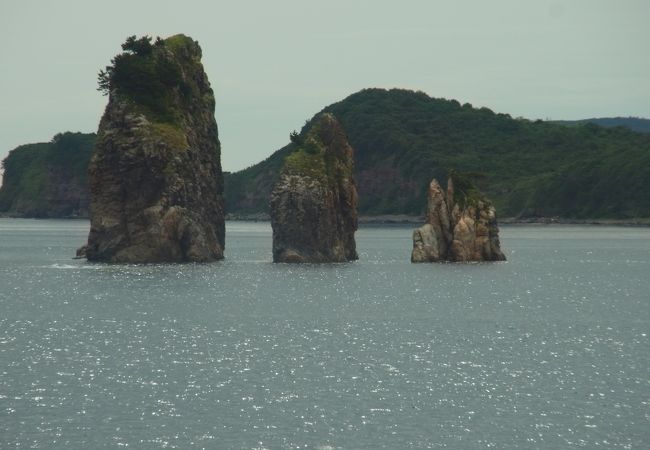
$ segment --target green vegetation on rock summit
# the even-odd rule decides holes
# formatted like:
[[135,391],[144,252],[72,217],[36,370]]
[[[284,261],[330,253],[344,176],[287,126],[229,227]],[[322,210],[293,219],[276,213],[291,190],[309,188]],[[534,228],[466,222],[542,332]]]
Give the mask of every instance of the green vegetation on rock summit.
[[188,81],[183,73],[184,70],[197,71],[202,69],[200,62],[200,47],[189,37],[180,34],[165,39],[157,38],[153,44],[151,37],[145,36],[138,39],[134,36],[129,37],[122,46],[123,52],[116,55],[105,69],[98,73],[98,90],[107,96],[111,92],[119,98],[128,100],[152,121],[176,124],[180,119],[176,110],[178,102],[175,96],[184,99],[186,103],[197,100],[199,94],[194,83]]

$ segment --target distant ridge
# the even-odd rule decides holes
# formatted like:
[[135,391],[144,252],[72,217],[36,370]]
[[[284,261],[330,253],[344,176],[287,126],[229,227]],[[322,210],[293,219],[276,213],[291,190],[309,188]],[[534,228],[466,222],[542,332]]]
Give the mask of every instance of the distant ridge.
[[[650,175],[650,134],[637,133],[622,127],[607,128],[594,124],[571,126],[537,120],[515,119],[508,115],[451,100],[432,98],[425,93],[399,89],[365,89],[321,110],[334,114],[343,126],[355,151],[355,175],[359,197],[359,211],[362,216],[408,214],[422,215],[427,185],[433,177],[443,183],[448,169],[477,173],[477,185],[493,201],[501,217],[535,218],[554,217],[569,219],[622,219],[650,217],[650,190],[646,188]],[[283,161],[293,148],[288,144],[260,163],[225,177],[226,211],[235,216],[268,212],[268,198]],[[304,127],[302,133],[310,126],[312,118]]]
[[637,132],[646,133],[650,133],[650,119],[635,117],[614,117],[610,118],[594,118],[578,120],[554,120],[550,122],[568,126],[578,126],[590,123],[605,127],[614,127],[621,126]]
[[[650,190],[646,187],[650,176],[650,133],[633,132],[621,125],[634,126],[640,131],[650,124],[650,120],[639,118],[601,118],[578,121],[530,121],[451,100],[432,98],[424,93],[398,89],[365,89],[322,109],[335,115],[344,128],[355,151],[355,174],[359,196],[359,212],[364,217],[395,216],[416,216],[422,214],[427,186],[433,176],[443,183],[448,169],[478,173],[477,186],[494,201],[500,216],[528,220],[592,221],[603,220],[635,221],[650,218]],[[87,217],[87,166],[94,147],[95,134],[62,133],[48,143],[22,145],[13,150],[3,162],[4,177],[0,195],[0,214],[27,217]],[[291,147],[286,145],[261,162],[241,171],[225,175],[226,211],[232,216],[268,217],[268,205],[271,188]],[[310,119],[302,130],[311,125]]]
[[8,216],[46,218],[87,217],[89,204],[87,178],[88,163],[94,150],[96,137],[94,133],[65,132],[55,135],[50,142],[22,145],[12,150],[2,162],[4,170],[3,183],[0,189],[0,213]]

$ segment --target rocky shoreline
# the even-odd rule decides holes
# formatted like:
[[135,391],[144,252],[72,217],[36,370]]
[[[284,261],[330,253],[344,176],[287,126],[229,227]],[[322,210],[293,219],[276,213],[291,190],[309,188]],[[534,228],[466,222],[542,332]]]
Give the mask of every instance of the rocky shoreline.
[[538,218],[509,218],[499,219],[500,225],[585,225],[608,226],[625,226],[650,227],[650,218],[624,219],[574,219],[553,217],[551,218],[540,217]]
[[[500,225],[586,225],[609,226],[627,226],[650,227],[650,218],[624,219],[573,219],[553,217],[551,218],[540,217],[536,218],[499,218]],[[378,215],[376,216],[359,216],[358,221],[360,225],[404,225],[421,224],[424,220],[424,216],[402,215]],[[233,214],[231,213],[226,215],[226,221],[238,221],[269,222],[270,218],[268,214],[264,213],[248,214]]]
[[[577,219],[555,218],[503,218],[499,220],[500,225],[512,226],[531,225],[583,225],[606,226],[650,227],[650,218],[626,219]],[[425,216],[398,215],[379,215],[377,216],[359,216],[358,221],[359,225],[404,225],[421,224]],[[225,220],[227,222],[233,221],[256,222],[270,222],[270,216],[266,213],[244,214],[233,214],[231,213],[226,215]],[[88,220],[88,217],[80,216],[54,217],[29,217],[22,215],[1,212],[0,218],[26,219],[43,220],[49,219],[56,220]]]

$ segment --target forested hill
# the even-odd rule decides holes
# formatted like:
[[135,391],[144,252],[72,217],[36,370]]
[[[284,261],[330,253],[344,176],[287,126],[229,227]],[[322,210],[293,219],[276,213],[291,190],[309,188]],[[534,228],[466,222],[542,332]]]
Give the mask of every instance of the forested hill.
[[624,127],[637,132],[646,133],[650,133],[650,119],[647,119],[635,117],[612,117],[610,118],[596,118],[577,120],[562,120],[552,121],[552,122],[568,126],[578,126],[590,123],[606,127]]
[[[623,128],[606,128],[593,124],[569,127],[549,122],[514,119],[507,114],[498,114],[486,108],[478,108],[452,100],[431,98],[424,93],[404,90],[365,89],[323,109],[334,114],[342,124],[355,151],[355,174],[358,188],[361,214],[421,214],[424,208],[426,187],[433,176],[444,182],[448,169],[476,173],[477,185],[493,200],[501,217],[536,216],[574,218],[627,218],[650,217],[650,191],[646,184],[650,178],[650,135],[633,132]],[[293,148],[289,144],[260,163],[226,177],[227,212],[246,214],[268,211],[268,196],[284,158]],[[312,124],[309,120],[301,133]]]
[[0,189],[0,212],[14,216],[35,217],[86,217],[88,213],[87,169],[95,144],[95,134],[90,134],[66,132],[56,135],[51,142],[22,145],[11,151],[2,163],[4,171],[2,187]]
[[[426,188],[432,176],[444,183],[448,169],[479,173],[476,183],[493,200],[501,217],[532,216],[575,218],[650,218],[650,134],[636,133],[621,127],[606,128],[590,123],[567,126],[555,123],[512,118],[506,114],[496,114],[486,108],[477,108],[451,100],[429,98],[425,93],[402,90],[366,89],[323,109],[334,114],[342,124],[355,151],[356,176],[361,214],[420,214],[424,209]],[[0,213],[33,217],[86,216],[88,212],[87,167],[94,148],[95,134],[69,133],[57,134],[50,143],[23,145],[13,150],[4,161],[4,179],[0,194]],[[267,212],[269,193],[285,157],[293,148],[287,145],[262,162],[242,171],[227,175],[224,182],[228,213],[243,214]],[[311,119],[302,130],[310,127]]]

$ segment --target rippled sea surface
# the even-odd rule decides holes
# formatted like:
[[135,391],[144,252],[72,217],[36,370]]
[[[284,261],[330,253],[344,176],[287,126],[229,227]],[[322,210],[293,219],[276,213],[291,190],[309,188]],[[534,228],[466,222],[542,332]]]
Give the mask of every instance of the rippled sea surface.
[[368,227],[356,233],[360,260],[349,264],[297,266],[271,263],[271,232],[269,224],[228,222],[226,261],[201,265],[105,265],[70,259],[76,247],[84,242],[89,227],[86,221],[43,221],[0,219],[0,448],[59,448],[63,449],[152,448],[388,448],[650,448],[650,228],[547,226],[502,227],[501,235],[507,263],[410,265],[410,227]]

